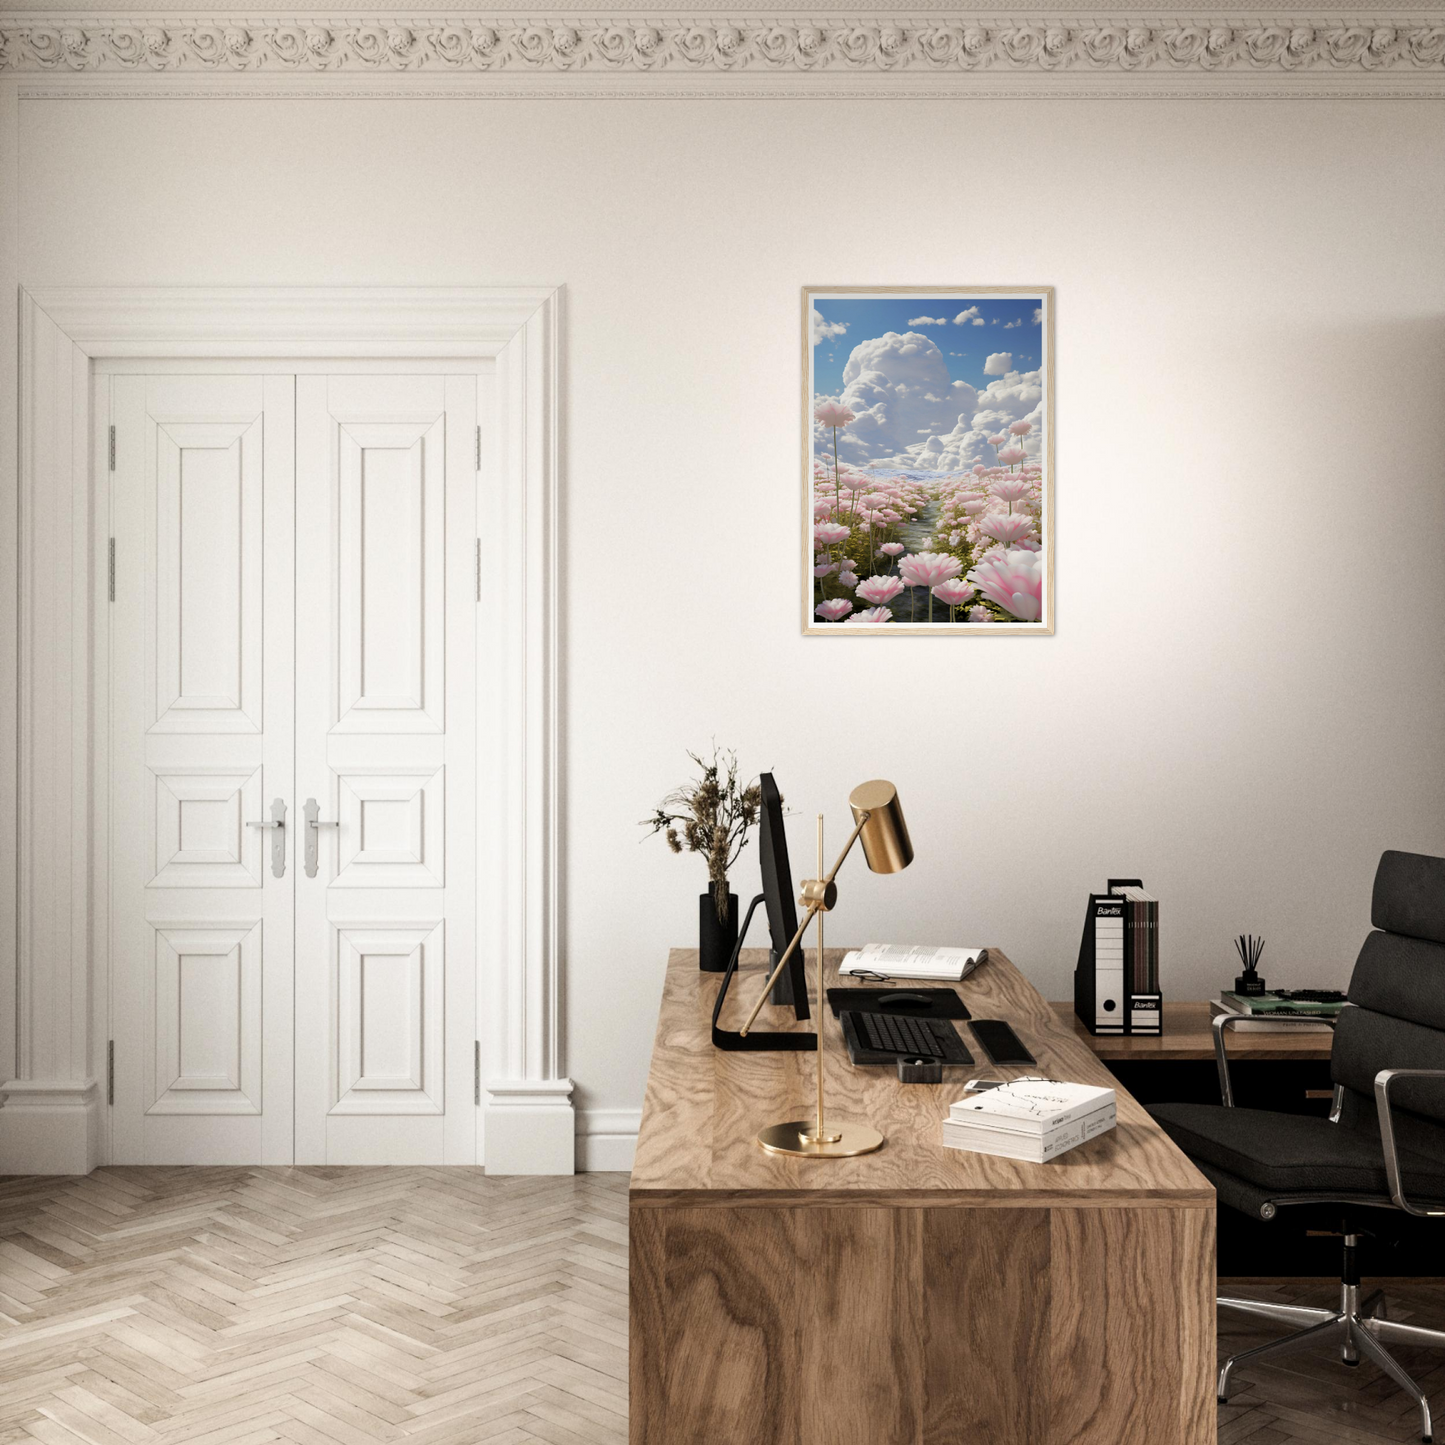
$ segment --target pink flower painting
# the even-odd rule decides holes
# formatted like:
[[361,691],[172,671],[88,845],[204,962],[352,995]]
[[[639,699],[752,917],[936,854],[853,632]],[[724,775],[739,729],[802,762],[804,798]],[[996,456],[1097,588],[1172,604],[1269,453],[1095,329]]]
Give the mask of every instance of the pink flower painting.
[[[885,623],[887,632],[964,636],[1001,625],[1013,631],[1052,631],[1053,294],[1051,287],[913,291],[804,288],[807,385],[804,526],[805,632],[824,634],[840,624],[863,630]],[[858,647],[887,646],[885,641],[862,637]]]

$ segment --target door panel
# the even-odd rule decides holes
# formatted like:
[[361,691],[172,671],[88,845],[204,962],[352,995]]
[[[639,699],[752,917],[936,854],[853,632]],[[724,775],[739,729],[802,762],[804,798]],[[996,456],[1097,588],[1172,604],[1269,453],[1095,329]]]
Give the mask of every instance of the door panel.
[[297,576],[297,799],[319,804],[316,875],[297,879],[297,1163],[468,1162],[475,1158],[471,1069],[474,952],[473,851],[475,431],[476,377],[332,375],[297,378],[298,535],[303,541]]
[[116,1043],[112,1157],[116,1163],[284,1163],[292,1161],[293,848],[287,848],[286,877],[273,876],[269,831],[249,824],[270,819],[272,800],[293,798],[294,383],[290,377],[126,376],[111,379],[117,453],[111,500],[118,561],[111,633],[113,1035]]

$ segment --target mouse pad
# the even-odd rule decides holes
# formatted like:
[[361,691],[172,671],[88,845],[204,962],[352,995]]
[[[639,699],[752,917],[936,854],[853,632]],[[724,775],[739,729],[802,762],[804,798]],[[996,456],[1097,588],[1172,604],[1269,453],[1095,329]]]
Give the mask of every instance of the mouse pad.
[[972,1015],[952,988],[879,988],[847,987],[827,989],[828,1001],[836,1018],[841,1008],[862,1012],[900,1016],[968,1020]]

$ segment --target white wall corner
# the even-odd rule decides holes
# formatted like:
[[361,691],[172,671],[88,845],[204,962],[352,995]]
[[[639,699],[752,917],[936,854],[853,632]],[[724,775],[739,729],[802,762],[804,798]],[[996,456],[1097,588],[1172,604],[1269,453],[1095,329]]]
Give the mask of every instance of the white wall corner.
[[0,1087],[0,1175],[84,1175],[98,1165],[101,1128],[101,1094],[95,1079],[50,1081],[16,1079]]
[[641,1109],[584,1109],[577,1112],[577,1168],[579,1172],[630,1172],[633,1166],[641,1116]]
[[576,1171],[575,1111],[571,1099],[573,1085],[569,1078],[545,1080],[495,1081],[488,1083],[485,1125],[485,1169],[489,1175],[551,1174],[568,1175]]

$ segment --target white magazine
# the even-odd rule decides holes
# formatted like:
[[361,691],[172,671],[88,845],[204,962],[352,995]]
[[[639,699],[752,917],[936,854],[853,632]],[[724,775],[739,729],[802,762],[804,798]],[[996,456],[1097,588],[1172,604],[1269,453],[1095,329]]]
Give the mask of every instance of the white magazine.
[[982,948],[869,944],[861,950],[848,951],[840,967],[840,975],[851,976],[872,974],[887,978],[908,978],[958,983],[987,959],[987,950]]
[[1015,1079],[999,1088],[970,1093],[950,1106],[950,1119],[1014,1132],[1041,1135],[1108,1106],[1116,1105],[1115,1091],[1111,1088],[1055,1081],[1039,1078]]

